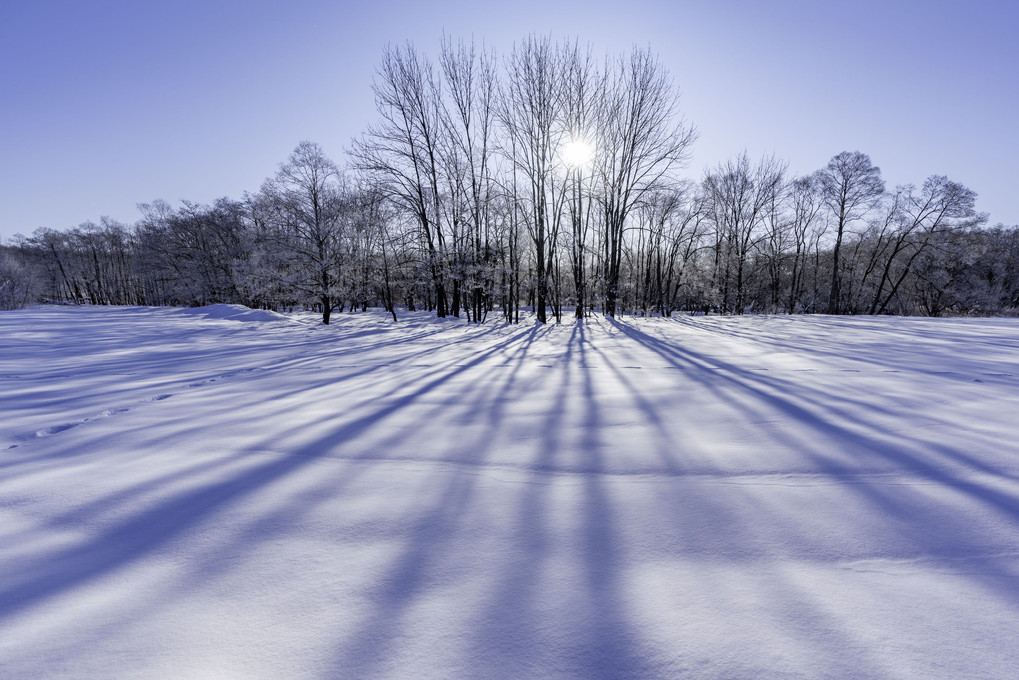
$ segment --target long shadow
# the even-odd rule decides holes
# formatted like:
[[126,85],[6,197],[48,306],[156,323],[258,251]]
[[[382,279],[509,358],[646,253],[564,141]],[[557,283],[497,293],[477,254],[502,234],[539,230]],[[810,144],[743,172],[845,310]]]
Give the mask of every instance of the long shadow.
[[[471,556],[456,548],[461,533],[471,520],[470,508],[477,495],[478,476],[464,473],[459,467],[446,471],[447,483],[435,496],[430,506],[422,506],[415,516],[419,518],[405,532],[408,538],[399,555],[387,572],[379,577],[377,588],[372,591],[372,613],[360,624],[356,633],[341,644],[330,665],[334,677],[370,677],[381,671],[404,631],[412,606],[434,589],[452,587],[460,573],[470,567]],[[531,345],[545,330],[535,328],[515,332],[508,338],[476,354],[467,362],[454,364],[458,370],[446,365],[439,375],[380,411],[383,416],[448,382],[457,375],[471,369],[478,370],[485,361],[502,356],[517,365],[511,375],[497,374],[496,383],[504,379],[503,392],[508,391],[517,371],[526,359]],[[490,447],[475,441],[470,459],[428,459],[472,467],[485,468]],[[461,402],[463,392],[456,392],[437,408],[441,411]],[[501,411],[486,411],[490,426],[494,431],[500,427]],[[371,460],[390,460],[385,455],[371,453],[364,458]],[[398,435],[404,438],[409,434],[405,431]]]
[[[305,482],[302,494],[283,496],[273,508],[248,520],[214,552],[188,566],[192,574],[218,574],[257,542],[269,540],[345,490],[379,461],[404,459],[388,456],[386,445],[407,440],[427,418],[439,422],[457,412],[481,413],[495,432],[508,421],[509,401],[524,385],[524,362],[548,328],[512,331],[464,360],[459,356],[440,360],[392,388],[378,390],[372,399],[324,424],[322,435],[253,463],[233,474],[226,467],[245,458],[245,450],[223,460],[199,464],[118,491],[80,508],[82,521],[100,527],[80,544],[27,558],[13,579],[0,584],[0,622],[127,568],[220,518],[225,512],[256,493],[273,493],[290,477],[331,456],[358,461],[330,469],[314,487]],[[561,675],[590,678],[616,678],[661,675],[639,648],[642,641],[627,613],[626,572],[629,557],[623,542],[623,512],[614,483],[600,473],[610,467],[605,460],[626,443],[606,438],[604,398],[599,394],[588,354],[600,352],[587,341],[585,324],[576,324],[566,345],[560,382],[553,386],[547,410],[531,425],[541,432],[536,457],[520,467],[533,471],[562,472],[568,447],[577,446],[586,458],[577,475],[579,494],[576,525],[561,530],[572,541],[557,545],[549,529],[563,502],[552,484],[526,483],[515,507],[510,550],[499,550],[500,571],[481,611],[456,612],[450,626],[474,616],[478,631],[469,637],[476,666],[490,669],[486,677],[505,678],[541,674],[533,659],[552,659]],[[417,510],[385,537],[404,540],[367,596],[374,607],[322,671],[331,677],[371,677],[385,672],[404,639],[423,632],[407,629],[416,605],[427,597],[452,590],[469,569],[492,567],[470,550],[478,539],[464,532],[487,528],[472,512],[482,496],[478,475],[466,474],[464,468],[486,468],[497,451],[481,436],[463,444],[461,454],[407,459],[451,462],[457,465],[433,470],[438,488],[423,489],[413,503]],[[856,431],[827,421],[823,411],[796,402],[795,384],[763,376],[669,344],[621,323],[613,327],[701,384],[747,406],[775,409],[818,434],[820,443],[842,441],[986,504],[1013,525],[1019,516],[1019,502],[1009,494],[975,484],[888,443],[859,424]],[[575,586],[562,600],[567,607],[545,620],[539,590],[546,561],[554,551],[569,553]],[[107,521],[110,511],[167,483],[218,473],[229,477],[205,481],[119,520]],[[893,490],[861,482],[848,487],[886,515],[908,522],[910,507]],[[669,433],[655,407],[603,352],[599,355],[661,438]],[[1016,604],[1015,576],[1003,562],[971,577]],[[936,517],[949,539],[913,540],[918,548],[929,552],[966,534],[965,522],[938,508]],[[675,501],[676,522],[696,503],[699,511],[735,518],[722,503],[704,495]],[[373,440],[375,448],[357,450],[360,439],[398,420],[413,407],[414,420],[402,420],[400,430]],[[819,455],[814,461],[820,472],[836,480],[852,480],[853,467],[836,465]],[[828,616],[815,619],[838,637],[821,645],[829,652],[847,635]],[[576,416],[579,440],[567,442],[559,426]],[[946,447],[941,456],[983,471],[963,453]],[[388,370],[402,371],[419,356],[410,353],[390,363]],[[285,437],[267,436],[254,450],[276,450]],[[811,605],[805,598],[786,611],[810,617]],[[469,334],[448,344],[463,348],[488,334]],[[796,584],[785,583],[783,593],[796,598]],[[663,460],[667,474],[682,474]],[[237,426],[253,427],[251,420],[237,419]],[[510,368],[492,366],[498,359],[510,364]],[[496,649],[496,660],[480,658]]]
[[[474,614],[469,626],[471,645],[466,666],[469,676],[495,679],[544,676],[590,678],[646,677],[647,665],[637,649],[636,634],[626,617],[620,542],[613,518],[618,512],[602,485],[603,447],[610,446],[602,440],[603,417],[586,350],[585,324],[575,323],[562,354],[535,395],[543,403],[542,415],[531,424],[541,435],[536,454],[527,466],[537,477],[518,484],[515,521],[497,563],[489,568],[499,575],[482,608]],[[463,676],[463,669],[448,669],[449,674]]]
[[309,458],[289,456],[257,465],[229,478],[196,486],[103,528],[78,545],[54,551],[26,560],[17,575],[0,585],[0,621],[10,618],[34,606],[125,568],[154,553],[211,518],[217,513],[239,500],[308,464]]
[[[492,371],[492,375],[505,380],[500,388],[497,383],[488,388],[495,392],[487,410],[489,431],[497,431],[503,419],[503,410],[507,401],[506,395],[512,387],[516,374],[527,355],[527,350],[540,331],[536,328],[530,331],[518,331],[477,355],[470,366],[460,366],[459,373],[494,358],[518,345],[519,360],[513,364],[513,371],[508,375],[499,371]],[[319,484],[317,490],[307,490],[303,496],[305,509],[298,511],[284,507],[264,515],[252,523],[227,546],[229,550],[244,551],[256,540],[283,521],[299,522],[301,517],[314,511],[316,503],[324,503],[336,496],[341,486],[333,478],[326,478]],[[448,457],[421,459],[431,463],[454,463],[460,468],[483,468],[487,466],[486,453],[490,441],[483,436],[472,442],[465,442],[463,447],[466,454],[453,458]],[[417,422],[442,422],[453,414],[455,407],[473,403],[463,398],[464,392],[453,392],[447,399],[435,405],[431,411],[421,415]],[[375,462],[407,462],[407,458],[351,452],[344,460],[369,464]],[[392,436],[377,443],[371,451],[385,451],[388,444],[395,444],[414,435],[416,424],[407,429],[395,428]],[[343,484],[351,482],[351,475],[360,474],[368,469],[363,465],[343,467]],[[388,411],[378,409],[378,399],[372,399],[379,417],[371,426],[382,425],[382,419],[387,415],[395,415],[400,409]],[[441,374],[457,365],[458,359],[434,365],[434,370],[428,372]],[[416,395],[424,396],[445,380],[441,380],[428,387],[419,387]],[[275,441],[268,438],[258,445],[270,449],[277,447]],[[338,446],[330,450],[328,457],[335,458],[338,450],[349,446]],[[313,450],[323,445],[320,439],[308,447]],[[418,378],[400,386],[400,391],[412,385]],[[359,432],[351,431],[344,435],[356,438]],[[416,353],[411,359],[421,360]],[[302,455],[299,448],[293,455]]]
[[[664,420],[659,414],[659,408],[646,397],[631,378],[625,374],[618,363],[606,352],[598,349],[596,345],[588,343],[591,351],[597,354],[605,365],[626,389],[635,406],[635,412],[643,416],[655,434],[658,441],[656,452],[664,470],[673,475],[678,475],[681,471],[674,458],[670,453],[670,449],[676,448],[678,444],[667,429]],[[589,391],[593,399],[593,388]],[[592,378],[588,375],[589,383]]]
[[[458,374],[478,365],[501,348],[498,344],[458,368],[423,382],[419,388],[384,406],[346,423],[321,438],[287,454],[253,466],[226,479],[198,485],[123,519],[107,524],[77,545],[27,559],[15,577],[0,585],[0,622],[50,599],[123,569],[156,552],[215,516],[226,508],[292,474],[348,442],[369,428],[445,383]],[[83,523],[109,506],[100,501],[79,517]],[[117,498],[106,498],[108,502],[117,502]]]
[[[962,382],[971,382],[975,374],[1012,386],[1019,385],[1014,365],[995,360],[973,359],[981,354],[972,352],[974,345],[1009,350],[1019,355],[1019,341],[1014,340],[1013,319],[998,319],[996,333],[1012,331],[1012,339],[984,338],[967,333],[963,338],[955,328],[966,319],[905,319],[889,317],[808,317],[762,316],[758,317],[736,317],[746,321],[753,319],[770,324],[799,324],[798,334],[768,333],[760,328],[737,322],[735,318],[713,317],[712,321],[677,316],[675,321],[683,326],[713,335],[729,337],[744,342],[758,343],[780,351],[799,350],[819,358],[871,368],[882,366],[901,372],[941,375]],[[918,328],[923,328],[923,335],[915,334]],[[916,351],[918,344],[926,351]]]
[[[614,507],[602,476],[597,474],[585,474],[583,478],[584,497],[581,509],[582,517],[581,561],[589,602],[586,636],[579,657],[585,660],[579,675],[589,678],[640,678],[649,676],[648,660],[638,649],[635,632],[626,615],[626,596],[622,588],[623,578],[620,554],[622,548],[616,524],[619,511]],[[586,341],[583,322],[578,322],[580,328],[578,350],[582,374],[582,393],[585,410],[580,446],[591,461],[591,470],[602,470],[606,468],[603,451],[615,449],[612,443],[603,442],[601,433],[603,417],[586,353],[589,345]]]
[[[549,609],[549,603],[540,601],[541,573],[546,572],[555,546],[547,528],[553,512],[551,489],[541,481],[518,482],[521,492],[515,514],[516,520],[508,538],[509,544],[500,557],[499,564],[489,566],[494,573],[498,569],[498,581],[486,596],[488,603],[472,614],[469,625],[471,646],[467,665],[477,677],[502,678],[536,677],[547,658],[545,634],[549,625],[542,618],[541,609]],[[540,418],[525,424],[542,433],[536,457],[527,463],[528,468],[541,474],[555,467],[566,403],[569,376],[565,376]],[[509,396],[539,334],[534,331],[513,362],[513,370],[501,391],[503,399]]]
[[[249,347],[211,352],[182,349],[172,352],[170,360],[153,366],[150,351],[145,354],[146,384],[144,388],[132,388],[135,392],[150,395],[157,392],[175,394],[257,371],[264,375],[283,370],[289,370],[300,363],[330,361],[376,348],[377,343],[351,348],[335,348],[335,337],[305,341],[291,341],[273,344],[273,351],[301,348],[299,352],[272,357],[270,365],[248,360]],[[422,341],[441,332],[441,328],[406,333],[395,339],[384,333],[386,346],[390,348],[408,344],[412,350],[405,357],[395,360],[396,364],[407,363],[417,356],[416,350]],[[103,393],[91,389],[88,395],[90,401],[100,399],[115,414],[130,412],[149,400],[140,398],[131,402],[123,401],[123,386],[112,384],[106,392],[118,397],[113,404],[101,398]],[[17,456],[0,462],[0,469],[10,470],[38,460],[31,447],[34,437],[28,434],[14,437],[19,441]],[[305,383],[291,392],[274,394],[269,399],[281,399],[296,393],[334,384],[336,379],[331,378],[315,383]],[[100,355],[99,361],[87,361],[90,367],[84,374],[108,376],[115,373]],[[57,426],[61,429],[69,429],[97,419],[93,410],[87,416],[75,419],[66,416]],[[218,366],[212,372],[205,368],[197,370],[193,369],[180,376],[181,367],[214,363]],[[338,337],[345,339],[366,335],[379,336],[380,329],[369,329]],[[366,366],[344,377],[355,378],[375,371],[378,366]],[[75,393],[63,397],[63,402],[75,407],[83,395]],[[242,365],[226,368],[219,363],[227,359],[240,359]],[[234,410],[232,406],[224,403],[222,410],[225,414]],[[51,399],[46,405],[51,409],[61,404]],[[55,454],[64,457],[74,454],[70,450]],[[56,393],[66,393],[65,389],[54,386]],[[136,356],[130,365],[135,367],[139,360]],[[466,341],[461,339],[449,344],[455,345]],[[156,376],[150,372],[157,368]],[[51,458],[54,454],[44,454]]]
[[[408,406],[442,386],[476,368],[494,356],[498,355],[529,334],[525,331],[518,331],[506,339],[476,353],[466,362],[456,358],[434,365],[416,377],[409,377],[387,391],[373,395],[372,401],[362,403],[358,410],[344,414],[345,422],[315,444],[316,447],[332,448],[354,440],[369,428],[383,425],[385,419],[404,410]],[[383,459],[394,460],[381,453],[369,451],[355,457],[362,459]],[[405,429],[395,430],[389,438],[393,441],[405,438],[408,434]],[[266,447],[272,449],[282,437],[271,437],[266,440]],[[350,418],[355,411],[363,414]],[[303,453],[300,448],[297,453]]]
[[[785,390],[773,380],[756,372],[742,370],[735,366],[662,341],[623,323],[613,322],[620,331],[674,365],[686,367],[685,375],[708,386],[724,384],[790,416],[796,423],[806,426],[825,439],[873,456],[894,465],[893,470],[898,470],[952,489],[978,505],[982,505],[1011,524],[1019,524],[1019,497],[961,477],[951,468],[928,461],[921,454],[910,452],[917,447],[897,446],[881,439],[877,432],[872,436],[848,429],[832,421],[846,419],[838,409],[826,404],[828,419],[793,402],[794,394],[803,392],[802,386],[790,386]],[[864,503],[880,509],[879,513],[895,519],[896,525],[904,544],[936,563],[949,564],[973,543],[967,539],[986,528],[972,526],[945,509],[933,521],[929,510],[926,518],[913,515],[917,506],[903,503],[892,487],[881,487],[858,477],[854,468],[833,464],[825,457],[813,451],[803,451],[803,455],[812,462],[819,473],[845,483],[841,486],[860,496]],[[1010,568],[996,560],[985,561],[986,573],[976,580],[995,588],[995,594],[1019,606],[1019,589],[1015,588],[1015,575]],[[925,443],[926,450],[965,468],[1005,478],[999,471],[963,452],[948,447]],[[992,531],[983,535],[983,543],[992,544],[996,541]],[[726,370],[714,370],[711,366],[720,366]],[[791,396],[778,396],[784,392]]]
[[[873,424],[860,418],[857,414],[836,405],[843,397],[835,396],[809,385],[769,376],[763,372],[749,371],[716,357],[708,357],[690,349],[670,344],[623,323],[612,319],[611,324],[629,337],[654,352],[674,367],[685,369],[684,374],[728,400],[744,397],[779,411],[796,422],[807,425],[833,444],[873,455],[920,474],[942,476],[948,472],[910,452],[905,447],[916,448],[919,442],[893,433],[864,434],[874,429]],[[939,453],[945,458],[982,472],[1001,474],[999,470],[957,449],[940,446],[936,443],[922,442],[927,451]],[[830,474],[852,473],[859,468],[836,465],[818,457],[822,472]],[[795,402],[796,394],[814,398],[810,408]],[[896,436],[903,446],[894,446],[882,440]],[[722,389],[726,386],[733,389],[736,394],[726,394]],[[824,416],[814,412],[823,403]],[[853,431],[841,423],[857,425],[858,429]]]
[[[733,323],[734,328],[728,328],[719,323],[707,324],[683,318],[677,322],[682,328],[696,328],[699,332],[714,336],[728,336],[745,344],[756,342],[769,345],[780,351],[786,352],[793,348],[803,351],[811,358],[819,358],[841,364],[857,365],[873,371],[874,367],[894,368],[894,372],[908,373],[915,375],[939,375],[939,373],[921,369],[904,362],[905,357],[916,355],[915,349],[911,354],[901,346],[905,343],[901,329],[894,338],[894,342],[879,344],[872,341],[868,342],[866,351],[857,343],[847,344],[829,336],[815,337],[812,342],[803,341],[803,334],[790,337],[784,345],[780,336],[764,341],[754,331],[736,323],[736,319],[724,319]],[[852,404],[860,411],[870,412],[876,417],[886,415],[879,403],[872,400],[860,399],[853,400],[847,394],[839,395],[839,401]],[[801,392],[808,391],[815,393],[819,398],[831,396],[803,383],[791,383],[772,378],[770,382],[778,388],[795,388]],[[838,414],[844,422],[870,427],[871,423],[860,420],[852,411],[842,411]],[[784,321],[795,324],[794,319],[782,317],[761,317],[771,322]],[[970,379],[959,373],[953,378],[969,383]],[[855,332],[860,331],[846,321],[840,323]],[[852,372],[864,372],[860,368],[836,370]],[[733,368],[729,363],[721,362],[723,368]],[[753,319],[741,316],[742,321],[749,323]],[[696,353],[684,348],[690,356],[696,357]],[[1004,382],[989,377],[986,382]],[[819,322],[816,318],[808,322]],[[842,349],[836,351],[833,345]]]

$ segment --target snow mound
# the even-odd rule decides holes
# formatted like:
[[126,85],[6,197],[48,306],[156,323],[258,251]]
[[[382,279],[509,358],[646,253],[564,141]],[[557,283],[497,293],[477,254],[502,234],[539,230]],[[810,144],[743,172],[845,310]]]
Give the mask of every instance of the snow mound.
[[289,321],[288,316],[269,310],[255,310],[239,304],[214,304],[186,310],[205,317],[205,318],[245,322],[268,322]]

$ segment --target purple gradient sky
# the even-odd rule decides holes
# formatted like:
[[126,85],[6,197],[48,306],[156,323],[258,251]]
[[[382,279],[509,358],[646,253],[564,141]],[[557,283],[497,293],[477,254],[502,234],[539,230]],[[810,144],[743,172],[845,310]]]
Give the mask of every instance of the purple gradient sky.
[[375,116],[369,81],[385,44],[409,39],[432,55],[443,33],[483,41],[504,53],[528,32],[580,38],[601,53],[651,45],[682,87],[685,115],[701,132],[688,173],[692,177],[745,148],[753,155],[773,152],[789,161],[792,172],[810,172],[842,150],[863,150],[881,168],[887,184],[920,183],[930,174],[945,174],[979,192],[978,209],[989,212],[991,223],[1019,224],[1019,136],[1014,119],[1019,108],[1019,3],[1009,0],[974,0],[970,2],[773,0],[574,2],[523,0],[498,5],[450,0],[436,2],[383,0],[352,3],[317,0],[177,0],[173,2],[39,0],[6,3],[0,27],[0,240],[41,227],[67,228],[102,215],[130,223],[139,217],[135,204],[159,198],[203,202],[256,190],[301,139],[317,141],[340,163],[346,146]]

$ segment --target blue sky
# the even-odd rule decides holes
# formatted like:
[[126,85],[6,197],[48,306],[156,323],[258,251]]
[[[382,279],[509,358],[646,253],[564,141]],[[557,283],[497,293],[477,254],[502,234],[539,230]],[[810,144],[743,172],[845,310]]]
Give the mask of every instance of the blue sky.
[[1019,224],[1019,133],[1016,128],[1019,4],[1010,0],[967,2],[774,0],[572,2],[522,0],[498,6],[480,2],[359,2],[224,0],[159,2],[41,0],[6,4],[0,28],[0,240],[41,227],[67,228],[102,215],[130,223],[139,217],[136,204],[156,199],[206,201],[256,190],[301,139],[317,141],[340,163],[350,140],[375,118],[369,80],[386,43],[409,40],[432,54],[443,34],[476,39],[507,53],[513,42],[532,32],[580,39],[601,52],[651,45],[682,89],[685,115],[701,132],[688,173],[692,177],[745,148],[753,155],[775,152],[799,174],[821,167],[840,150],[861,150],[880,166],[887,184],[920,183],[930,174],[945,174],[979,192],[978,209],[990,213],[991,223]]

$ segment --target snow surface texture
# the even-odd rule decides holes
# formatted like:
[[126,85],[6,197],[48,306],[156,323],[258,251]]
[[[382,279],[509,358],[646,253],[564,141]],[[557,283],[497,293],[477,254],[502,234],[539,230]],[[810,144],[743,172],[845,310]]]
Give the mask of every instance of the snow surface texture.
[[1019,320],[807,317],[685,318],[520,327],[442,322],[412,315],[395,326],[381,314],[339,315],[331,326],[228,306],[191,310],[60,307],[0,313],[0,677],[14,678],[1012,678],[1019,666]]

